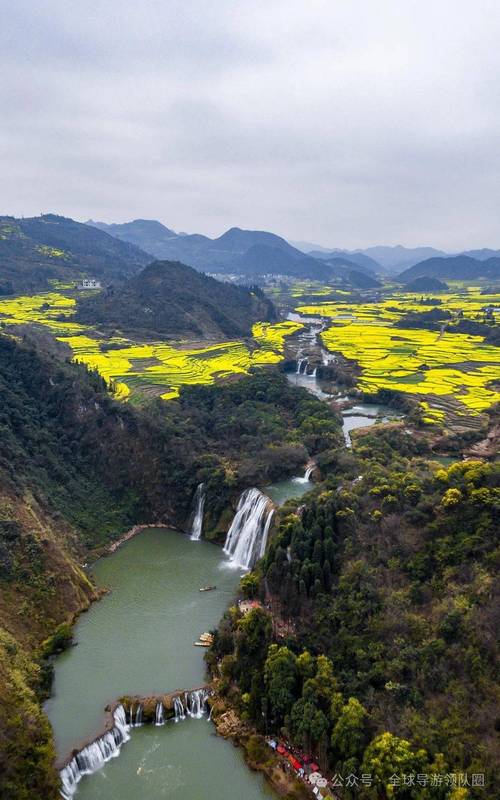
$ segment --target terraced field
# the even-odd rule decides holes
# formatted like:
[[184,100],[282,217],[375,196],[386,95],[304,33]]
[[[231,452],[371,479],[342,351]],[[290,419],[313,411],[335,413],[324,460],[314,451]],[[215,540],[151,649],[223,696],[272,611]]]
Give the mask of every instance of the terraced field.
[[245,374],[253,367],[280,362],[283,356],[285,338],[303,327],[298,322],[256,323],[253,328],[253,339],[203,344],[194,348],[186,343],[168,344],[164,342],[141,343],[118,337],[104,338],[93,328],[70,321],[76,309],[76,296],[55,292],[0,301],[0,322],[12,325],[36,323],[47,327],[56,338],[70,347],[75,360],[84,363],[102,375],[117,399],[130,399],[135,402],[143,402],[146,397],[158,395],[165,399],[177,398],[182,385],[209,384],[232,375]]
[[[362,370],[358,384],[362,390],[373,393],[384,388],[426,397],[423,408],[429,423],[440,421],[444,413],[439,398],[449,398],[457,413],[468,414],[481,412],[500,400],[500,393],[494,385],[500,383],[500,347],[486,344],[481,336],[399,327],[392,326],[407,313],[428,311],[432,305],[423,297],[396,292],[391,297],[375,303],[356,303],[351,301],[298,306],[296,310],[305,315],[318,315],[330,321],[330,327],[321,335],[326,348],[357,362]],[[489,305],[500,306],[500,295],[481,295],[479,289],[471,287],[466,291],[439,294],[440,306],[458,317],[475,320],[484,318],[483,308]]]

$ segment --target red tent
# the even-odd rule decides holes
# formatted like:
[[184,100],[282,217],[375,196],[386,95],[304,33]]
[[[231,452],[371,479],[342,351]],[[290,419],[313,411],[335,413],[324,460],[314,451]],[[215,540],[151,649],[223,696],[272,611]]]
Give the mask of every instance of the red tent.
[[320,768],[316,763],[312,762],[310,765],[310,768],[312,772],[317,772],[321,769]]
[[288,759],[291,764],[295,770],[299,771],[302,767],[302,765],[294,756],[290,755],[289,755]]
[[279,744],[276,749],[277,749],[277,752],[282,755],[286,755],[287,753],[287,751],[285,747],[281,744]]

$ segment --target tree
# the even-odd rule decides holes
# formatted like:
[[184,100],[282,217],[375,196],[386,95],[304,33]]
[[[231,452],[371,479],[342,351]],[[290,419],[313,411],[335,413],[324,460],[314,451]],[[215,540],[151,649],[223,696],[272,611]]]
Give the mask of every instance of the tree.
[[361,758],[366,739],[366,723],[367,711],[356,698],[351,697],[348,701],[342,708],[338,719],[333,730],[331,738],[331,743],[334,754],[343,761],[353,758]]
[[253,671],[262,669],[266,656],[267,650],[272,634],[272,625],[271,616],[261,608],[254,609],[241,619],[238,623],[236,639],[236,674],[239,680],[242,691],[246,692],[250,690],[252,681]]
[[403,775],[416,774],[425,774],[428,763],[426,750],[412,751],[409,741],[397,737],[389,732],[384,732],[373,739],[365,751],[361,769],[362,773],[371,774],[377,798],[389,798],[401,796],[407,798],[416,798],[425,797],[425,792],[418,786],[415,790],[403,788],[404,795],[399,792],[395,778],[401,780]]
[[296,656],[286,647],[282,647],[274,644],[269,647],[268,656],[265,662],[264,671],[264,678],[267,696],[270,704],[272,716],[278,724],[283,724],[285,716],[289,713],[296,696],[297,680],[297,673]]
[[308,702],[312,702],[316,707],[321,709],[327,715],[330,711],[331,701],[334,693],[337,689],[337,682],[334,676],[332,663],[326,656],[320,655],[317,659],[316,675],[305,682],[303,689],[303,696]]

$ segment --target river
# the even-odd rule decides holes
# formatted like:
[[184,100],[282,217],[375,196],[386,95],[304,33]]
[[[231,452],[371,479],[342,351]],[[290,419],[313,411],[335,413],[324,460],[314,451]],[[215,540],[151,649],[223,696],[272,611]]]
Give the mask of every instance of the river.
[[[233,567],[220,548],[203,540],[193,541],[186,535],[165,528],[143,530],[111,555],[92,564],[91,573],[97,585],[111,590],[81,616],[74,630],[76,645],[56,658],[53,693],[44,707],[53,727],[59,760],[65,759],[72,751],[102,732],[105,706],[124,694],[150,695],[197,687],[206,681],[204,649],[192,646],[201,633],[214,628],[233,599],[242,571]],[[108,762],[97,772],[82,779],[77,788],[77,800],[156,800],[161,797],[203,800],[207,798],[259,800],[275,796],[261,776],[247,769],[239,750],[216,735],[214,727],[205,718],[177,722],[169,721],[162,728],[149,725],[132,729],[130,740],[123,745],[120,756]],[[313,485],[299,478],[268,487],[278,504],[293,494],[300,496]],[[215,584],[217,590],[200,593],[199,587]]]

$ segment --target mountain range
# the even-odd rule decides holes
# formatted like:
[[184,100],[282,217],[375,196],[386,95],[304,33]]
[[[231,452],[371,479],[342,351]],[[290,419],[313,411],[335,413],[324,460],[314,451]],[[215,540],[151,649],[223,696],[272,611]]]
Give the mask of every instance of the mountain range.
[[480,260],[464,254],[456,256],[429,258],[403,271],[398,277],[399,281],[406,283],[420,277],[432,277],[441,280],[475,280],[481,278],[496,280],[500,279],[500,257],[490,257],[485,260]]

